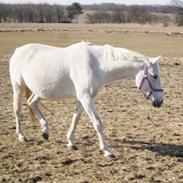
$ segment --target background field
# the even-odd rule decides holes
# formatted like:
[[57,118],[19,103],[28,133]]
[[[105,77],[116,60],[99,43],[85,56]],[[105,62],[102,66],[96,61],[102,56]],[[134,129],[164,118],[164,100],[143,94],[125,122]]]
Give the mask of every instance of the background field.
[[74,24],[0,24],[0,45],[1,49],[0,53],[0,57],[11,53],[16,47],[26,43],[36,42],[55,45],[60,46],[67,46],[71,44],[82,40],[89,41],[100,44],[111,44],[114,46],[119,46],[137,50],[149,55],[153,55],[172,56],[179,57],[183,55],[183,28],[174,26],[164,27],[161,25],[152,25],[148,24],[144,25],[134,24]]
[[[81,182],[158,182],[183,182],[183,98],[182,94],[183,88],[183,31],[181,28],[171,27],[165,28],[161,26],[143,25],[100,25],[56,24],[0,24],[0,125],[0,182]],[[87,116],[83,113],[75,135],[79,150],[72,152],[66,148],[66,133],[70,123],[75,104],[75,99],[65,99],[59,102],[42,101],[51,110],[54,115],[47,111],[43,110],[49,122],[50,128],[50,140],[44,141],[41,137],[40,128],[33,125],[30,121],[25,100],[23,106],[22,125],[28,139],[27,143],[19,143],[16,138],[15,129],[15,122],[12,110],[12,91],[10,83],[8,65],[9,58],[15,48],[23,44],[34,42],[49,44],[60,46],[65,46],[81,40],[86,40],[100,44],[111,44],[114,46],[125,47],[153,56],[162,55],[161,64],[161,78],[166,98],[163,106],[159,109],[154,109],[143,97],[136,89],[134,81],[130,79],[119,81],[106,85],[95,99],[97,109],[105,125],[105,134],[108,143],[118,157],[117,161],[107,160],[100,154],[96,134]]]

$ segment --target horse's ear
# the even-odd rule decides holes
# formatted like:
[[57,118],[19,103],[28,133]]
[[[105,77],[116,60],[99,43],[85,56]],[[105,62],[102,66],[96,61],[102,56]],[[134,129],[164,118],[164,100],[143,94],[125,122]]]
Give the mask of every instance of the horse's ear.
[[161,58],[161,56],[157,56],[159,57],[151,57],[149,58],[150,62],[150,63],[154,64],[158,62]]

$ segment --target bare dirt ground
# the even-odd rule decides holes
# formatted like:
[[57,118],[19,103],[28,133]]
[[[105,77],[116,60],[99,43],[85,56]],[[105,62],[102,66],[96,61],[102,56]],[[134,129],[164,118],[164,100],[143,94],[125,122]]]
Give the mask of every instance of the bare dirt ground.
[[[183,182],[183,84],[183,57],[169,57],[163,56],[161,63],[161,78],[166,97],[163,106],[159,109],[155,109],[144,99],[142,94],[135,88],[135,84],[133,80],[127,79],[109,84],[103,88],[95,99],[97,110],[105,125],[105,135],[109,145],[117,156],[117,160],[110,160],[105,158],[100,154],[97,136],[87,116],[83,114],[77,128],[75,135],[78,147],[78,151],[71,151],[67,149],[66,133],[70,123],[75,104],[75,99],[65,99],[59,102],[42,101],[52,111],[53,115],[48,111],[43,110],[49,122],[50,133],[50,137],[48,141],[42,139],[39,126],[35,127],[31,122],[28,112],[25,100],[23,101],[22,112],[22,126],[27,137],[28,141],[24,143],[18,143],[15,131],[15,122],[12,110],[12,91],[9,76],[8,59],[0,58],[0,161],[0,182],[21,182],[36,183],[34,182],[55,183],[81,183],[110,182],[119,183],[127,182],[141,183],[147,182],[162,183],[160,182],[172,183]],[[8,46],[4,43],[4,47]]]

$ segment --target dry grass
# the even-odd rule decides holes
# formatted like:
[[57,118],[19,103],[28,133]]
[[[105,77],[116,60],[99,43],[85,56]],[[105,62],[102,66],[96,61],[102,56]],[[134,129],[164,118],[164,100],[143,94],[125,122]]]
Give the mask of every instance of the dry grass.
[[12,24],[5,23],[1,23],[0,26],[0,31],[65,31],[90,31],[105,32],[109,31],[120,32],[144,32],[163,33],[183,33],[183,31],[182,27],[178,27],[174,25],[169,25],[168,27],[164,27],[163,24],[146,24],[142,25],[138,24],[81,24],[83,23],[77,24],[56,24],[58,23],[52,24],[46,23],[42,24],[34,23],[10,23]]
[[83,40],[88,40],[88,41],[100,44],[110,44],[121,47],[125,47],[139,51],[149,55],[156,55],[169,56],[176,57],[183,56],[183,29],[178,28],[174,27],[165,28],[160,26],[140,25],[127,24],[123,25],[112,24],[97,25],[75,24],[0,24],[0,43],[0,59],[10,53],[17,47],[24,44],[32,42],[36,42],[55,45],[60,46],[66,46],[75,42]]

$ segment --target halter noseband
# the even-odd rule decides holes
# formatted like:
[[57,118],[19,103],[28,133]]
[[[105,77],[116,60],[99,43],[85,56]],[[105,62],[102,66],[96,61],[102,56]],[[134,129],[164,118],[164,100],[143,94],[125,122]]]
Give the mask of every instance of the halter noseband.
[[[150,80],[147,75],[148,71],[148,68],[146,64],[144,66],[144,75],[141,81],[139,88],[140,91],[142,91],[146,99],[148,100],[150,96],[151,96],[153,92],[163,92],[164,90],[160,88],[154,88],[153,85],[152,85]],[[147,96],[146,94],[142,89],[143,83],[144,85],[145,80],[146,80],[149,86],[150,90],[149,94]]]

